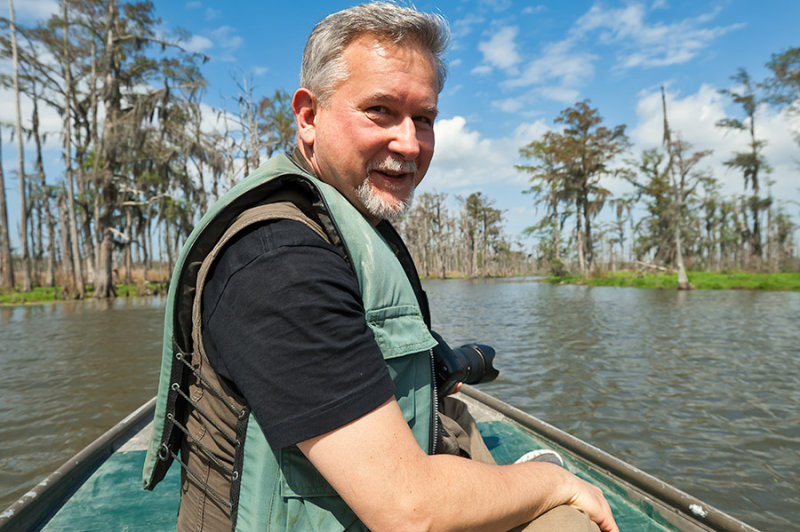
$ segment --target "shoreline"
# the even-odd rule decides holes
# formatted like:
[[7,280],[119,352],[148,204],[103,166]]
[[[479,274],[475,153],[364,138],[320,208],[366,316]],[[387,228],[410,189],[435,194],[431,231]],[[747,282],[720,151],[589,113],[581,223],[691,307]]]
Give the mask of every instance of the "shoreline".
[[[800,272],[769,273],[753,272],[686,272],[693,290],[745,290],[768,291],[800,291]],[[606,286],[632,288],[665,289],[677,290],[677,275],[673,273],[647,273],[628,271],[620,272],[603,272],[587,275],[571,274],[561,277],[544,275],[531,282],[548,282],[552,284],[565,284],[591,286]],[[55,287],[37,287],[31,292],[0,292],[0,307],[36,305],[74,301],[79,299],[60,299],[61,286]],[[168,283],[163,281],[146,283],[116,284],[117,297],[144,297],[165,294],[168,289]],[[421,277],[421,280],[463,280],[467,277],[454,275],[441,279],[436,277],[428,278]],[[93,298],[91,290],[87,289],[85,299]],[[497,277],[475,278],[478,279],[500,279]]]
[[[61,298],[62,286],[58,285],[54,287],[35,287],[31,292],[5,292],[0,289],[0,307],[17,306],[29,306],[56,303],[62,303],[82,300],[78,298]],[[162,281],[151,281],[147,283],[139,283],[127,284],[119,283],[115,284],[115,290],[118,298],[127,297],[145,297],[166,294],[168,289],[168,282]],[[93,292],[92,287],[88,285],[83,299],[93,299]]]
[[[692,290],[746,290],[769,291],[800,291],[800,272],[776,273],[748,272],[735,271],[705,272],[686,272]],[[605,286],[635,288],[664,289],[677,290],[677,273],[648,273],[628,271],[621,272],[605,272],[586,275],[569,275],[561,277],[548,276],[546,280],[552,284],[571,284],[591,286]]]

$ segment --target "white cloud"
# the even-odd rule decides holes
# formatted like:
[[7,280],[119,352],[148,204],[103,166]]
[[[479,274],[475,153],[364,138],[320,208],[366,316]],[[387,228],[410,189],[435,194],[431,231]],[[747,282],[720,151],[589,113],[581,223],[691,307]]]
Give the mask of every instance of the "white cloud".
[[520,12],[524,15],[534,14],[540,12],[544,11],[546,9],[545,6],[541,5],[536,5],[538,6],[527,6]]
[[555,101],[567,104],[573,103],[579,100],[580,96],[580,92],[576,89],[563,85],[559,86],[549,86],[539,87],[536,91],[540,96],[541,98]]
[[[47,149],[61,147],[60,133],[63,128],[63,118],[55,109],[40,100],[38,104],[39,118],[39,130],[43,138],[43,148]],[[14,104],[14,93],[12,88],[0,87],[0,100],[8,104],[0,106],[0,121],[4,124],[16,124],[16,108]],[[20,97],[20,106],[22,118],[22,127],[30,130],[33,105],[32,100],[23,93]],[[3,142],[8,144],[10,136],[8,127],[3,127]],[[33,147],[33,140],[28,140],[27,136],[23,135],[23,140],[26,147]],[[14,152],[16,157],[16,148]],[[8,155],[4,152],[4,156]]]
[[451,28],[452,35],[454,39],[459,39],[468,36],[472,31],[474,26],[481,24],[486,20],[483,17],[474,13],[471,13],[460,19],[453,21]]
[[[738,171],[725,166],[724,161],[730,158],[734,151],[748,151],[749,135],[744,131],[726,130],[715,126],[716,122],[728,116],[726,110],[732,113],[739,113],[715,87],[704,83],[696,93],[683,96],[667,91],[667,111],[671,129],[691,144],[694,151],[713,150],[700,166],[709,170],[723,185],[722,193],[727,196],[742,194],[744,190],[742,174]],[[763,154],[774,171],[767,177],[762,175],[762,191],[766,193],[766,182],[769,178],[775,181],[772,191],[776,198],[800,199],[797,156],[799,146],[794,142],[792,131],[798,129],[797,119],[766,107],[760,107],[756,116],[756,137],[767,141]],[[638,124],[629,132],[634,145],[633,152],[637,158],[642,149],[660,146],[663,133],[663,121],[660,90],[655,89],[641,94],[637,106]]]
[[582,35],[600,30],[599,39],[600,44],[621,46],[617,56],[618,68],[657,67],[685,63],[694,58],[699,52],[708,47],[713,40],[731,31],[741,28],[744,24],[710,27],[701,27],[715,18],[717,11],[671,23],[649,23],[645,21],[647,11],[643,4],[630,4],[622,8],[614,9],[605,9],[596,3],[589,11],[579,19],[571,31],[573,35]]
[[497,12],[502,12],[507,10],[511,8],[513,4],[511,0],[481,0],[480,3],[485,5]]
[[197,53],[203,52],[213,47],[213,42],[209,39],[203,36],[197,35],[192,35],[189,40],[182,43],[183,48],[187,50],[188,52]]
[[488,41],[482,41],[477,45],[483,56],[483,62],[491,66],[506,70],[510,70],[522,60],[516,49],[515,39],[520,31],[518,27],[507,26],[499,29]]
[[[598,2],[574,22],[563,39],[545,44],[533,59],[524,64],[517,45],[518,27],[504,26],[488,40],[479,43],[478,48],[483,54],[483,62],[471,72],[476,75],[487,75],[496,67],[509,75],[500,85],[507,90],[532,86],[532,94],[541,99],[570,103],[581,98],[581,90],[595,75],[596,64],[600,58],[598,47],[610,47],[616,55],[616,69],[663,67],[685,63],[693,59],[720,36],[743,27],[743,24],[723,25],[712,25],[719,11],[711,12],[670,22],[651,22],[647,20],[648,8],[641,2],[633,2],[619,8],[607,8]],[[516,98],[508,96],[503,100],[494,103],[495,107],[513,112],[519,109],[510,103]],[[667,8],[664,2],[655,1],[650,10]]]
[[213,31],[212,34],[219,42],[220,47],[227,49],[234,49],[240,47],[244,41],[240,36],[236,35],[236,29],[228,25],[222,26]]
[[[43,21],[60,12],[59,2],[55,0],[26,0],[14,2],[15,23],[26,23],[34,21]],[[8,18],[9,14],[9,7],[8,2],[3,2],[0,6],[0,16]]]
[[530,62],[522,71],[520,76],[507,82],[509,87],[517,87],[556,82],[563,87],[575,87],[580,85],[588,78],[592,77],[594,72],[593,62],[597,59],[596,55],[586,52],[573,52],[574,43],[571,39],[546,45],[543,52],[542,56]]
[[492,102],[493,107],[497,108],[505,112],[512,113],[517,112],[524,108],[525,104],[523,98],[517,97],[509,98]]
[[236,34],[237,29],[226,25],[218,28],[212,32],[212,36],[216,41],[218,46],[223,52],[215,57],[220,60],[227,62],[232,62],[236,60],[233,54],[235,50],[241,47],[244,41],[240,36]]
[[458,191],[468,187],[503,183],[522,183],[525,179],[513,168],[519,158],[519,148],[544,134],[549,129],[543,119],[530,123],[524,123],[517,127],[509,136],[501,138],[492,138],[484,137],[477,131],[470,128],[465,117],[457,116],[451,119],[444,119],[436,122],[436,147],[433,162],[423,183],[423,190]]
[[205,19],[208,20],[212,20],[218,17],[221,13],[221,11],[211,8],[207,8],[205,11]]
[[492,73],[492,68],[488,65],[479,65],[477,66],[471,70],[471,73],[475,75],[484,76],[488,75]]

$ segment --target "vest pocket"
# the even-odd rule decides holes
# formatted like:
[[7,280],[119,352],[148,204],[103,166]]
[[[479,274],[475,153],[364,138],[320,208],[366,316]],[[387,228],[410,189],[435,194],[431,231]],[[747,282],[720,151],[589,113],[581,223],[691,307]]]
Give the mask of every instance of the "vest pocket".
[[437,343],[430,334],[417,307],[410,305],[399,305],[366,311],[366,320],[385,359],[389,359],[431,349]]

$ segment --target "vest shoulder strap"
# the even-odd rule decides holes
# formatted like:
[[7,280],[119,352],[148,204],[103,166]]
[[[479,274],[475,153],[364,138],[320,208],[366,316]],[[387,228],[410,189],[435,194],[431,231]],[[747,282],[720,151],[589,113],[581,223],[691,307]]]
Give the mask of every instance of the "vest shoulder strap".
[[239,233],[250,226],[270,220],[287,219],[301,222],[310,228],[324,240],[331,243],[322,227],[314,220],[308,216],[294,203],[288,200],[264,204],[246,210],[240,214],[225,232],[222,237],[203,261],[197,276],[196,288],[192,310],[192,336],[196,352],[200,352],[205,356],[201,327],[202,321],[202,298],[203,290],[207,276],[216,259],[226,244]]

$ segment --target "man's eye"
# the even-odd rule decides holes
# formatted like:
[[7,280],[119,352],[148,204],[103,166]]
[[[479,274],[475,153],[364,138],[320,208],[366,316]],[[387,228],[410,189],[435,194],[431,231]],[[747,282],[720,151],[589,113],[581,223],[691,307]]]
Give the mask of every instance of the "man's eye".
[[373,106],[369,108],[368,107],[367,112],[374,115],[381,115],[386,114],[389,112],[387,107],[381,106]]
[[414,121],[418,124],[422,125],[426,127],[432,127],[433,123],[432,119],[428,117],[424,116],[419,116],[414,118]]

